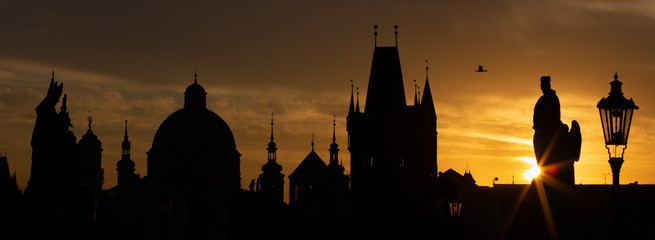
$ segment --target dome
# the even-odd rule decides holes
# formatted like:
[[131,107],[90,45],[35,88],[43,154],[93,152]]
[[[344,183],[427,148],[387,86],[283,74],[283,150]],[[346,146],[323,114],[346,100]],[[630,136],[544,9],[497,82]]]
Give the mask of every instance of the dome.
[[225,121],[213,112],[207,109],[189,109],[185,108],[177,111],[170,115],[160,126],[156,133],[153,141],[152,150],[159,152],[166,152],[187,151],[192,150],[206,153],[212,150],[236,150],[235,140],[229,127]]

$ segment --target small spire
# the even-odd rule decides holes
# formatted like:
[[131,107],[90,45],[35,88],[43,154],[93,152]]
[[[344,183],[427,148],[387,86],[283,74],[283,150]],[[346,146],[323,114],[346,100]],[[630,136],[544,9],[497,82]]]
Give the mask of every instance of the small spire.
[[616,71],[614,77],[615,81],[618,81],[618,74]]
[[359,103],[359,89],[360,88],[356,87],[357,93],[357,98],[356,109],[355,111],[359,113],[360,112]]
[[54,70],[52,70],[52,75],[51,80],[55,81],[54,80]]
[[333,137],[332,139],[334,144],[336,141],[336,134],[335,136],[336,129],[335,131],[336,127],[336,114],[334,114],[333,117]]
[[197,83],[197,69],[195,69],[194,79],[194,83],[198,84]]
[[397,39],[398,33],[397,28],[398,30],[398,25],[394,25],[394,29],[395,39],[396,47],[398,46],[398,42]]
[[378,25],[374,25],[374,47],[377,47],[377,35],[378,35],[377,31]]
[[272,143],[274,139],[273,131],[274,129],[274,122],[273,111],[271,114],[271,135],[270,139]]
[[312,133],[311,141],[312,151],[314,151],[314,133]]
[[128,125],[128,121],[126,118],[125,122],[125,126],[124,137],[124,141],[128,141],[128,133],[127,129]]

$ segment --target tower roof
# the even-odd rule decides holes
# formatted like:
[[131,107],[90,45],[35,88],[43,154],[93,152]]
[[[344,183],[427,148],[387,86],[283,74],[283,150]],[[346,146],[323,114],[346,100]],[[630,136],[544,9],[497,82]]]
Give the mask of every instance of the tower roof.
[[289,176],[289,178],[302,177],[313,177],[321,175],[325,170],[327,165],[323,161],[316,153],[312,150],[307,156]]
[[372,63],[365,106],[365,113],[378,114],[393,112],[397,112],[404,108],[406,104],[403,82],[398,50],[397,46],[388,46],[386,47],[375,47]]
[[421,107],[427,114],[434,115],[436,118],[436,113],[432,95],[428,79],[426,79],[423,95],[421,101]]

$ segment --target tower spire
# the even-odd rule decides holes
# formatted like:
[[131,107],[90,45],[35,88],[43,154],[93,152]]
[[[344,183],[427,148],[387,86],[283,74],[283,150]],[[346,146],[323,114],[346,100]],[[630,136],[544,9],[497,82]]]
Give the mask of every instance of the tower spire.
[[332,139],[334,144],[336,141],[335,131],[336,127],[336,114],[334,114],[333,117],[333,137]]
[[122,148],[122,155],[127,156],[128,156],[129,159],[131,144],[128,139],[128,133],[127,129],[128,125],[128,121],[126,118],[125,122],[124,137],[124,139],[121,146]]
[[274,116],[272,111],[271,113],[271,131],[270,142],[269,142],[267,150],[268,150],[268,159],[269,163],[273,162],[273,164],[276,160],[276,153],[277,147],[276,149],[276,144],[274,141]]
[[194,83],[197,83],[197,69],[195,69],[194,78]]
[[336,142],[336,114],[334,114],[333,117],[333,131],[332,144],[330,144],[330,150],[329,148],[330,155],[329,165],[338,165],[338,154],[339,148],[338,150],[338,145]]
[[274,134],[273,136],[274,130],[274,116],[272,111],[271,114],[271,134],[270,139],[272,143],[274,139]]

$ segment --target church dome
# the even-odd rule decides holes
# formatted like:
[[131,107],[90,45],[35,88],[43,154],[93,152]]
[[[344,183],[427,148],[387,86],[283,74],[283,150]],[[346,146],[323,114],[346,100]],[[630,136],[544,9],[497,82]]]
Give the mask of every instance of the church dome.
[[208,150],[235,150],[236,148],[234,137],[229,127],[225,121],[212,111],[205,108],[197,109],[183,108],[170,115],[160,126],[156,133],[153,141],[152,150],[159,152],[187,151],[192,150],[204,152]]
[[206,91],[194,78],[194,82],[186,88],[184,108],[173,113],[163,121],[155,135],[151,149],[148,153],[148,176],[153,176],[153,181],[162,183],[171,187],[179,189],[190,189],[200,184],[203,188],[220,189],[231,191],[240,190],[240,154],[237,150],[233,134],[226,122],[215,113],[205,107]]
[[197,83],[197,75],[194,75],[194,82],[186,88],[184,108],[175,112],[162,122],[156,134],[153,142],[152,149],[157,152],[182,152],[191,151],[204,153],[208,153],[217,150],[222,152],[236,149],[235,141],[232,133],[226,122],[215,113],[207,109],[205,104],[206,94],[205,90],[201,85]]

